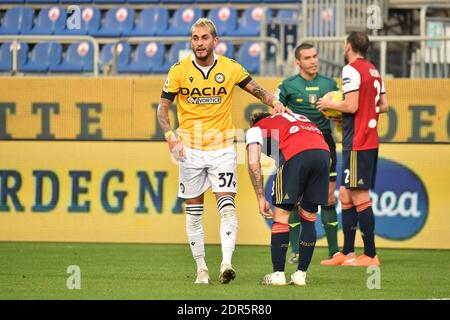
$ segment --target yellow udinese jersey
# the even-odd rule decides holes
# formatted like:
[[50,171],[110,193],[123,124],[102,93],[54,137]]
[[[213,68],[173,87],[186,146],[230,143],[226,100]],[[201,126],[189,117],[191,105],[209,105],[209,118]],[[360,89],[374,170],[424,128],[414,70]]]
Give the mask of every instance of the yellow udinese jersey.
[[180,138],[186,146],[196,149],[207,150],[215,150],[227,147],[233,144],[235,133],[235,128],[232,122],[231,111],[233,90],[237,84],[243,89],[251,80],[249,74],[240,64],[233,60],[223,56],[215,55],[215,61],[206,74],[195,62],[193,53],[172,66],[169,72],[163,88],[162,97],[173,101],[176,97],[177,112],[179,127],[177,131]]

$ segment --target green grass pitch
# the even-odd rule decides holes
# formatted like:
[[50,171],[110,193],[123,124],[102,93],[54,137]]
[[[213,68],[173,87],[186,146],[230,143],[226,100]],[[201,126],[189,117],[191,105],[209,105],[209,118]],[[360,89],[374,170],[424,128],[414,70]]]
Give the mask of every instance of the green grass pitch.
[[[132,244],[6,243],[0,243],[0,299],[162,299],[166,300],[209,299],[225,300],[234,299],[289,299],[293,300],[304,299],[435,299],[450,298],[450,250],[404,250],[382,249],[378,251],[382,264],[380,274],[380,289],[367,289],[367,280],[372,274],[367,273],[367,268],[343,267],[321,267],[318,262],[326,256],[326,249],[317,247],[308,274],[307,287],[286,286],[282,287],[269,287],[260,285],[261,278],[271,270],[269,246],[237,246],[233,262],[237,273],[236,280],[224,286],[218,282],[218,271],[221,255],[219,246],[215,245],[207,246],[207,260],[213,285],[194,285],[195,275],[195,266],[188,245]],[[68,290],[66,283],[71,274],[67,273],[67,268],[72,264],[80,267],[81,289]],[[295,266],[287,264],[287,275],[295,271]]]

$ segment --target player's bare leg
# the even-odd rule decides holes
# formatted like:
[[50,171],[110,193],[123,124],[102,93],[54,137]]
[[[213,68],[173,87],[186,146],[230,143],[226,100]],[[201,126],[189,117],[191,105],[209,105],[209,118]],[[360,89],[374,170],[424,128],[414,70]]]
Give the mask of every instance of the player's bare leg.
[[210,280],[208,270],[205,259],[204,232],[202,224],[203,206],[204,200],[204,196],[203,194],[195,198],[186,199],[186,230],[188,239],[193,257],[197,265],[197,277],[195,283],[202,284],[209,284]]
[[220,233],[222,248],[222,256],[223,256],[220,269],[219,281],[224,284],[234,280],[236,274],[232,264],[232,257],[234,252],[237,236],[238,224],[234,196],[235,198],[235,193],[231,192],[219,192],[215,193],[218,210],[221,217]]

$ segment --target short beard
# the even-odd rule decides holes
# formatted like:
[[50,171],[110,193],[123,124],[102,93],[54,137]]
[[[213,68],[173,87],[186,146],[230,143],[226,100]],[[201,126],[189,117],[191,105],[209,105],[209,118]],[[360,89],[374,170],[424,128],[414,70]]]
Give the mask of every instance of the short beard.
[[344,62],[346,66],[349,62],[348,58],[346,54],[344,54]]

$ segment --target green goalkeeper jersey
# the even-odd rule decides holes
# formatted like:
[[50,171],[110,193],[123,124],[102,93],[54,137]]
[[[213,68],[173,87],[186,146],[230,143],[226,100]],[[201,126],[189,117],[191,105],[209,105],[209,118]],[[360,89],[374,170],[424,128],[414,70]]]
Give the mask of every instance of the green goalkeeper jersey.
[[293,111],[295,113],[303,115],[309,118],[324,133],[331,133],[330,121],[319,111],[315,108],[315,103],[328,92],[339,90],[337,83],[334,79],[317,74],[317,76],[312,80],[306,80],[298,74],[282,81],[278,87],[276,94],[278,100]]

